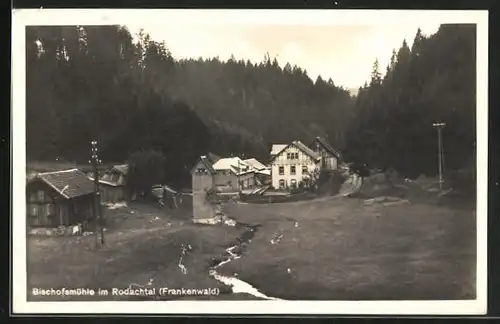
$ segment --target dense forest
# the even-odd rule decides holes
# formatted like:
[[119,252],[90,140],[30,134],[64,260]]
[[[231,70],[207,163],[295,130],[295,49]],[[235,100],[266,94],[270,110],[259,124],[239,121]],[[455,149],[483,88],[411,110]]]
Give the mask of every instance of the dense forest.
[[403,41],[401,48],[393,52],[391,63],[383,73],[375,61],[371,82],[360,88],[357,97],[352,96],[347,89],[335,84],[333,80],[311,79],[305,70],[289,63],[283,66],[274,58],[265,55],[260,63],[233,59],[222,61],[217,58],[180,60],[172,57],[167,44],[153,40],[147,34],[141,33],[136,43],[127,29],[119,26],[83,26],[27,27],[27,96],[26,100],[27,132],[27,158],[31,160],[48,160],[61,156],[68,160],[86,163],[90,154],[90,140],[98,139],[101,159],[105,161],[124,161],[134,152],[141,149],[153,149],[163,153],[165,164],[165,178],[179,184],[188,180],[188,172],[198,156],[208,151],[224,156],[234,154],[256,157],[266,162],[271,144],[301,140],[309,144],[316,135],[326,137],[333,146],[344,152],[346,160],[382,168],[391,167],[409,176],[436,172],[436,133],[431,122],[439,120],[447,123],[444,133],[447,169],[455,170],[474,163],[475,131],[475,25],[443,25],[435,35],[424,37],[417,31],[412,49]]
[[444,152],[446,169],[452,171],[466,168],[471,171],[475,168],[476,122],[476,38],[475,25],[441,25],[437,33],[429,37],[424,37],[419,29],[410,49],[405,40],[398,51],[393,51],[390,63],[382,77],[377,61],[375,62],[370,83],[359,89],[356,104],[356,115],[347,135],[348,140],[344,153],[350,159],[383,168],[391,167],[410,177],[415,177],[422,173],[431,175],[437,173],[437,134],[432,124],[436,122],[447,123],[443,131]]

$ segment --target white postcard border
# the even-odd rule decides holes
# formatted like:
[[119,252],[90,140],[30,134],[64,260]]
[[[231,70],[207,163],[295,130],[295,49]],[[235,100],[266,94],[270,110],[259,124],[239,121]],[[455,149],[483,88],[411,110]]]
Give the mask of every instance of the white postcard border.
[[[292,10],[233,10],[137,9],[24,9],[13,10],[12,21],[12,165],[12,263],[12,313],[63,314],[79,313],[100,314],[116,313],[127,314],[141,313],[160,314],[348,314],[441,315],[466,315],[485,314],[487,309],[487,239],[488,97],[488,12],[484,10],[455,11],[447,10]],[[477,299],[468,301],[230,301],[106,302],[27,302],[26,297],[26,225],[25,186],[26,182],[25,99],[26,94],[25,81],[25,27],[31,25],[100,25],[137,23],[142,20],[151,24],[170,24],[187,19],[197,23],[224,24],[311,24],[362,25],[419,23],[432,17],[443,23],[477,23],[477,226]]]

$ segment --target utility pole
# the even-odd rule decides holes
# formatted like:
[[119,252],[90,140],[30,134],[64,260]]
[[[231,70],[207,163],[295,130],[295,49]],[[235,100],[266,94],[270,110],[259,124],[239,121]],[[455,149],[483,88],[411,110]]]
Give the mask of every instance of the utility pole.
[[237,156],[238,166],[238,171],[237,169],[238,173],[237,175],[238,187],[238,191],[241,192],[241,188],[240,175],[241,171],[240,166],[240,161],[239,156]]
[[439,185],[441,191],[442,189],[443,182],[444,162],[443,146],[442,139],[442,129],[446,124],[442,122],[438,123],[433,123],[433,127],[435,127],[437,131],[438,137],[438,161],[439,181]]
[[[95,140],[91,142],[92,148],[92,156],[91,163],[93,167],[94,179],[94,216],[95,226],[96,244],[104,247],[104,233],[102,221],[101,202],[99,186],[99,176],[98,165],[102,163],[98,156],[97,140],[96,142]],[[100,240],[98,239],[100,235]]]

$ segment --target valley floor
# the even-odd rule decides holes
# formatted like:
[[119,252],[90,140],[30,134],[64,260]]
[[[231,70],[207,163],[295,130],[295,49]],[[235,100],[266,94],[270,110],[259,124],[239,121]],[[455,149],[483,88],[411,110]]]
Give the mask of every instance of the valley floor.
[[[363,300],[432,299],[475,299],[476,262],[476,225],[474,212],[438,206],[416,204],[389,206],[378,205],[364,206],[360,199],[331,197],[310,201],[275,204],[250,204],[232,203],[225,207],[228,216],[239,222],[260,225],[242,257],[222,266],[218,271],[223,275],[232,276],[236,273],[238,278],[250,284],[266,295],[283,299]],[[94,249],[94,236],[78,237],[47,237],[29,236],[27,243],[28,300],[62,300],[62,297],[33,297],[32,288],[126,288],[133,284],[149,287],[190,288],[220,288],[220,295],[207,297],[177,296],[169,299],[257,299],[247,294],[232,294],[230,289],[208,275],[209,268],[243,233],[245,229],[223,225],[195,225],[155,206],[135,204],[128,207],[107,211],[106,217],[109,223],[105,249]],[[132,300],[136,297],[65,297],[65,300]],[[182,261],[188,272],[183,274],[179,266],[182,245],[191,245],[191,250]],[[152,297],[141,297],[148,301]]]

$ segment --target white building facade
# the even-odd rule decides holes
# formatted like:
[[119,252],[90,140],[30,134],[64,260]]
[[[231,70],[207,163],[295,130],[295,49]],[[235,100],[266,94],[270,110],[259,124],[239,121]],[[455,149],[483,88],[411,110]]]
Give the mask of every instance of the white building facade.
[[243,189],[251,188],[255,186],[255,171],[246,163],[238,157],[233,157],[229,158],[222,158],[217,161],[213,166],[216,172],[214,179],[216,186],[220,186],[231,187],[236,191]]
[[273,146],[271,153],[271,158],[270,162],[271,168],[271,185],[276,189],[290,189],[298,186],[298,184],[320,167],[322,157],[299,141],[295,141],[288,145],[278,144]]

